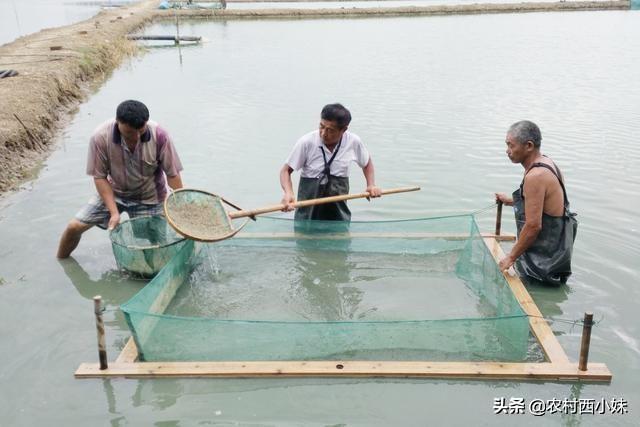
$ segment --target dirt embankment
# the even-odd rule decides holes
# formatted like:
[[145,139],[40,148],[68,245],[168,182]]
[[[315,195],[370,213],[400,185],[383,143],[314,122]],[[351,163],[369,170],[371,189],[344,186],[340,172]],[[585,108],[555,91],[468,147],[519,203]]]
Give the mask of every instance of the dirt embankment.
[[[630,0],[595,0],[590,1],[529,2],[525,3],[483,3],[444,5],[387,7],[367,7],[357,8],[349,7],[322,9],[277,8],[267,9],[230,9],[224,10],[210,9],[161,10],[157,11],[157,18],[172,19],[175,13],[184,18],[221,19],[311,19],[373,17],[428,16],[482,14],[542,12],[583,11],[618,10],[630,10]],[[272,0],[228,0],[228,3],[256,2]],[[289,0],[273,0],[279,2],[285,2]]]
[[101,12],[96,17],[73,25],[45,30],[20,38],[13,42],[0,47],[0,69],[12,69],[18,72],[17,76],[0,79],[0,193],[13,189],[17,185],[32,176],[48,152],[60,120],[85,97],[92,83],[99,83],[129,55],[136,51],[136,43],[126,40],[126,35],[152,19],[157,1],[142,1],[134,6]]

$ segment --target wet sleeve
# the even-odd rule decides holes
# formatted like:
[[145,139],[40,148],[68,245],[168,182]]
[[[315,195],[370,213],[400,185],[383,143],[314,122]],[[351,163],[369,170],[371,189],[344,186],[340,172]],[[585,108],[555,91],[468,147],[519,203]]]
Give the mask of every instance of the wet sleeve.
[[286,162],[292,169],[297,171],[303,167],[306,161],[306,155],[307,157],[306,148],[306,144],[304,144],[304,139],[299,139],[294,146],[294,147],[286,161]]
[[107,149],[108,149],[106,138],[100,134],[94,134],[90,139],[86,171],[87,175],[92,176],[95,178],[107,178],[110,171],[109,169],[109,165]]
[[157,135],[157,140],[159,151],[158,161],[162,169],[168,177],[173,177],[179,174],[183,169],[181,162],[169,134],[163,129],[158,127],[156,131]]
[[358,136],[354,141],[354,148],[355,160],[358,165],[363,168],[368,164],[370,159],[370,155],[368,151]]

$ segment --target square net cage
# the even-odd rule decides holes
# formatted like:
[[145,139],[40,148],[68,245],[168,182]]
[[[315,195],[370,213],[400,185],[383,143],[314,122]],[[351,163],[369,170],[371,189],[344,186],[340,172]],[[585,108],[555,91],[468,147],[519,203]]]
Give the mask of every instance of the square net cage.
[[295,222],[287,219],[263,218],[249,224],[233,239],[207,244],[188,241],[151,282],[121,307],[134,338],[141,361],[193,361],[372,360],[489,361],[522,361],[527,358],[530,342],[529,321],[484,242],[473,215],[453,216],[395,221],[349,222],[325,221]]

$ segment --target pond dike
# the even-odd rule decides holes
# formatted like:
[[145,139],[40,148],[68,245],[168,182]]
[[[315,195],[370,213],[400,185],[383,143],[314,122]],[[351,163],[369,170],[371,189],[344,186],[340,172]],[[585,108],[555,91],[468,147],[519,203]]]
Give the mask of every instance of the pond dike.
[[[373,8],[310,9],[265,9],[243,10],[197,9],[165,10],[157,10],[157,18],[174,19],[176,14],[181,17],[228,20],[233,19],[250,19],[254,18],[265,19],[283,19],[300,18],[305,19],[347,17],[345,18],[365,17],[433,16],[502,13],[548,12],[577,11],[630,10],[632,1],[640,1],[640,0],[623,0],[619,1],[589,1],[545,3],[479,4],[444,5]],[[247,0],[228,0],[228,3],[247,3]]]
[[0,47],[0,70],[15,70],[17,75],[0,79],[0,194],[16,188],[20,183],[34,177],[50,149],[59,128],[63,127],[70,114],[92,89],[96,89],[124,59],[138,51],[136,43],[126,40],[126,35],[152,21],[158,0],[146,0],[125,8],[104,10],[92,18],[73,25],[48,29],[22,37]]
[[66,124],[65,120],[92,89],[96,89],[124,59],[138,52],[137,43],[126,39],[126,35],[140,29],[154,20],[177,19],[174,17],[220,20],[243,19],[293,19],[418,16],[563,11],[630,10],[630,0],[613,1],[501,4],[484,4],[383,8],[306,9],[216,10],[205,9],[157,10],[158,0],[146,0],[127,7],[103,11],[94,17],[76,24],[44,30],[18,39],[0,47],[0,70],[15,70],[17,75],[0,79],[0,195],[36,175],[42,161],[49,152],[57,130]]

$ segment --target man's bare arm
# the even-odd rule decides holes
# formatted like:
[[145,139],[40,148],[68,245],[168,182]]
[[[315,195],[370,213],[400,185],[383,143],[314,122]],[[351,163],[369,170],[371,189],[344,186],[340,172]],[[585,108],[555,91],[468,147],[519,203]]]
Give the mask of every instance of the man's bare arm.
[[505,205],[508,206],[512,206],[513,204],[513,198],[504,193],[495,193],[496,202],[501,202]]
[[371,157],[368,163],[363,169],[363,173],[365,178],[367,187],[366,190],[370,195],[370,197],[381,197],[381,189],[376,186],[375,181],[375,170]]
[[111,185],[106,178],[94,178],[94,183],[97,191],[103,202],[108,210],[110,214],[110,218],[108,224],[108,230],[112,230],[118,225],[120,218],[119,212],[116,205],[114,193]]
[[179,189],[183,187],[183,184],[181,179],[181,175],[178,172],[178,174],[172,177],[167,176],[167,182],[170,187],[174,190],[175,190]]
[[284,193],[281,203],[288,206],[282,210],[285,211],[290,211],[294,209],[289,205],[294,202],[295,202],[295,198],[293,192],[292,182],[291,178],[291,174],[293,170],[288,164],[284,164],[280,172],[280,183]]
[[515,261],[521,255],[533,244],[542,228],[542,217],[546,192],[546,182],[544,175],[539,171],[531,171],[525,178],[523,189],[526,202],[525,205],[525,223],[521,231],[516,243],[508,255],[500,261],[499,265],[501,270],[507,270]]

